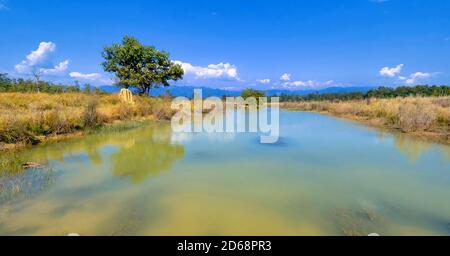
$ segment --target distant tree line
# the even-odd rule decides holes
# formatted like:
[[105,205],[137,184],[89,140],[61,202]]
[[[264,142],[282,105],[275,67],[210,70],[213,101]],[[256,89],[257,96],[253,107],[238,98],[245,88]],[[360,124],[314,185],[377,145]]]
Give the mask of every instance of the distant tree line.
[[379,88],[370,90],[366,93],[362,92],[342,93],[326,93],[322,94],[318,93],[305,95],[287,94],[280,94],[280,102],[308,101],[340,101],[359,100],[373,98],[392,98],[401,97],[416,96],[429,97],[450,96],[450,86],[436,86],[419,85],[411,87],[407,86],[403,86],[394,88],[388,87],[379,87]]
[[0,73],[0,92],[32,92],[55,93],[73,92],[96,93],[101,93],[101,89],[95,88],[88,84],[81,86],[76,81],[75,85],[68,85],[56,84],[51,82],[45,81],[37,81],[29,79],[17,78],[19,79],[9,77],[8,74]]
[[[310,101],[339,101],[360,100],[372,98],[390,98],[414,96],[431,97],[450,96],[450,86],[443,85],[437,86],[418,85],[413,87],[407,86],[403,86],[394,88],[388,87],[381,87],[364,92],[340,93],[314,93],[306,95],[290,94],[282,94],[278,95],[281,102]],[[18,78],[12,78],[4,73],[0,73],[0,92],[35,92],[54,93],[73,92],[96,93],[103,93],[100,89],[87,84],[80,86],[76,81],[74,85],[67,85],[57,84],[46,81]],[[266,94],[262,91],[247,89],[241,93],[244,98],[252,96],[257,97],[262,97]]]

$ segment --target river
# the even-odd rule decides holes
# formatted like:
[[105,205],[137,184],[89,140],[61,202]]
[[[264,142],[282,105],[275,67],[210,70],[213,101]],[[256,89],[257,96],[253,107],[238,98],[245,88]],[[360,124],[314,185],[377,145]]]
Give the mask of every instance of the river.
[[398,133],[390,133],[315,113],[281,111],[280,120],[280,138],[277,144],[260,144],[258,134],[251,133],[221,134],[174,134],[167,123],[152,123],[143,127],[125,131],[100,133],[56,143],[38,146],[16,153],[13,157],[46,164],[47,168],[40,168],[0,175],[0,235],[66,235],[70,233],[85,235],[366,235],[373,232],[382,235],[450,235],[450,146],[437,144]]

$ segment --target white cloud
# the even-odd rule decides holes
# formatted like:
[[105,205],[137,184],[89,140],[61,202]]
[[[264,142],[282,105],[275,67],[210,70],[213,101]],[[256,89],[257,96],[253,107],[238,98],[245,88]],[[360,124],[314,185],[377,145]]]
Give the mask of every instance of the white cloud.
[[72,78],[80,80],[85,81],[91,82],[97,84],[105,84],[103,85],[111,84],[113,81],[109,78],[103,76],[102,74],[98,73],[86,73],[76,72],[72,72],[68,75]]
[[56,50],[56,45],[52,42],[41,42],[36,50],[33,51],[28,54],[25,59],[15,66],[15,70],[19,73],[30,73],[37,70],[44,74],[50,75],[51,74],[53,75],[65,72],[68,68],[69,62],[68,60],[61,62],[57,65],[51,67],[51,63],[47,63],[51,54]]
[[90,73],[86,74],[78,72],[72,72],[68,75],[73,78],[87,80],[92,80],[92,81],[100,79],[102,77],[101,74],[97,73]]
[[24,62],[26,61],[23,61],[19,64],[15,65],[15,70],[19,73],[27,73],[31,72],[31,67]]
[[256,80],[258,83],[265,84],[269,84],[271,80],[269,79],[258,79]]
[[64,60],[66,61],[61,62],[57,65],[50,69],[42,68],[40,70],[42,74],[48,75],[53,74],[53,75],[56,74],[65,73],[63,72],[67,71],[69,63],[69,60]]
[[378,3],[382,3],[390,1],[388,0],[370,0],[370,2]]
[[379,73],[380,73],[381,76],[393,77],[401,73],[402,69],[404,66],[404,64],[400,64],[395,67],[389,68],[391,67],[385,67],[381,69]]
[[42,75],[49,75],[53,76],[58,75],[64,75],[64,79],[68,79],[67,75],[71,78],[94,83],[95,84],[112,84],[112,79],[105,76],[99,73],[91,73],[71,72],[67,74],[69,67],[70,60],[65,60],[56,64],[52,64],[51,59],[51,54],[56,51],[56,44],[49,42],[41,42],[36,50],[29,53],[23,61],[15,66],[16,72],[23,74],[30,74],[38,71]]
[[220,79],[235,80],[239,80],[239,78],[236,66],[229,63],[210,64],[206,67],[192,65],[192,64],[179,61],[173,61],[176,63],[181,65],[186,75],[191,75],[198,79]]
[[24,64],[32,66],[37,64],[47,59],[50,53],[54,52],[56,50],[56,46],[54,43],[50,42],[41,42],[36,50],[32,51],[31,53],[26,56],[26,60],[22,61],[21,65],[22,64]]
[[297,81],[287,82],[283,84],[284,87],[289,88],[308,87],[316,88],[317,87],[323,87],[330,86],[334,84],[334,81],[332,80],[328,80],[330,81],[322,82],[313,80],[310,80],[306,81]]
[[290,81],[291,77],[291,74],[286,73],[284,74],[280,77],[280,80],[285,81]]
[[406,77],[400,76],[399,78],[400,80],[405,81],[406,84],[411,85],[415,84],[416,83],[420,80],[422,79],[426,79],[432,77],[433,75],[432,73],[422,72],[417,72],[412,74],[408,77]]

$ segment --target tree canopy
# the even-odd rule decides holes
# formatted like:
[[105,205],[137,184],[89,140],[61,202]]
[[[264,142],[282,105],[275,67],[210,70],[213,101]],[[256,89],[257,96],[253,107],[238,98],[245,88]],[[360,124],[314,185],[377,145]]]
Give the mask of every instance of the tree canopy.
[[250,98],[248,97],[253,97],[257,99],[261,97],[266,97],[265,93],[262,91],[261,91],[254,89],[244,89],[241,94],[241,97],[245,99]]
[[169,81],[182,79],[184,72],[180,64],[176,64],[169,59],[169,54],[165,52],[157,50],[154,46],[143,46],[136,38],[125,36],[122,40],[121,44],[115,44],[105,47],[102,55],[105,60],[102,64],[105,71],[114,73],[117,81],[116,85],[126,88],[136,88],[140,94],[149,93],[150,89],[154,87],[169,86]]

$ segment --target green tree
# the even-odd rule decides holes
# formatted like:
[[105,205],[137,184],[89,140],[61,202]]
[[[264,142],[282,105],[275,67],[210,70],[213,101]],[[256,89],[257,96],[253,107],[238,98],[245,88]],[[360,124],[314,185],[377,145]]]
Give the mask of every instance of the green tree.
[[11,79],[9,79],[8,74],[4,73],[0,73],[0,91],[7,92],[5,91],[9,91],[12,83]]
[[259,104],[259,98],[264,97],[266,97],[266,95],[263,91],[252,89],[244,89],[241,94],[241,97],[245,99],[252,97],[253,97],[256,99],[258,106]]
[[84,85],[84,90],[83,88],[84,93],[89,94],[91,94],[92,90],[92,89],[91,85],[87,83],[87,84]]
[[261,97],[265,97],[266,96],[264,92],[262,91],[257,90],[253,89],[246,89],[242,91],[241,96],[242,98],[246,99],[250,97],[253,97],[257,99]]
[[182,79],[184,73],[181,65],[176,64],[169,59],[169,54],[158,50],[152,46],[143,46],[138,40],[132,37],[125,36],[120,44],[114,44],[104,48],[102,55],[105,60],[102,64],[105,71],[114,73],[117,81],[116,85],[127,88],[132,87],[137,89],[140,94],[149,93],[150,89],[154,87],[165,86],[169,86],[169,81]]

